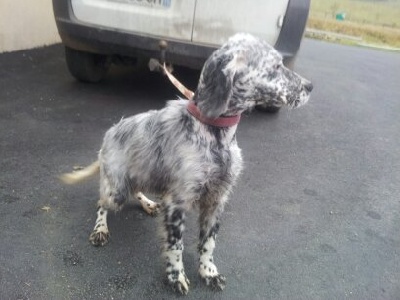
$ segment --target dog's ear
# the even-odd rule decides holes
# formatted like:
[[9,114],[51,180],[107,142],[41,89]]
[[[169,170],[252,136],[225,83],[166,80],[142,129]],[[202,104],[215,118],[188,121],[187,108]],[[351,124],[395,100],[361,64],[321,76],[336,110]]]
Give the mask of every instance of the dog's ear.
[[221,53],[220,51],[216,51],[209,57],[204,66],[202,71],[197,89],[193,98],[202,114],[209,118],[217,118],[227,110],[229,101],[232,93],[232,82],[235,72],[234,56],[231,54]]

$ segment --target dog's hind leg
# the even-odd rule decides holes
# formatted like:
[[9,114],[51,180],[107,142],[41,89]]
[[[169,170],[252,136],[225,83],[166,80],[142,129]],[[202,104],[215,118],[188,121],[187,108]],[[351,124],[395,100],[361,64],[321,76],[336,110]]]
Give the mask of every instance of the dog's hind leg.
[[[109,210],[117,211],[121,209],[127,198],[126,193],[116,192],[109,192],[108,185],[105,190],[106,192],[101,188],[100,199],[98,203],[97,216],[95,226],[89,238],[90,242],[95,246],[103,246],[108,243],[109,237],[110,236],[107,223],[107,215]],[[104,196],[108,192],[108,197]]]
[[166,264],[166,272],[168,284],[177,292],[181,294],[187,294],[188,292],[190,283],[185,273],[182,257],[184,247],[183,244],[182,236],[184,229],[185,210],[172,200],[164,197],[164,202],[161,210],[163,223],[161,227],[161,231],[163,240],[162,256]]
[[143,193],[139,192],[135,194],[135,196],[140,202],[145,212],[152,216],[156,216],[159,212],[160,206],[161,205],[147,198]]
[[99,204],[97,211],[97,216],[95,226],[89,238],[90,242],[95,246],[103,246],[108,243],[109,237],[109,232],[107,224],[107,216],[108,210],[104,208],[103,202],[105,202],[101,200],[100,199]]
[[90,234],[89,241],[95,246],[103,246],[107,244],[110,236],[107,223],[107,215],[109,210],[119,210],[125,201],[125,195],[119,191],[123,190],[125,189],[116,189],[115,184],[111,184],[111,182],[115,182],[114,180],[110,180],[110,178],[104,171],[104,167],[100,169],[100,199],[98,202],[97,216],[95,226],[92,233]]
[[222,213],[224,204],[226,197],[224,197],[218,201],[208,201],[200,202],[200,213],[199,220],[200,232],[198,250],[200,255],[199,264],[199,274],[208,286],[215,290],[223,290],[225,287],[225,278],[223,275],[219,274],[217,268],[214,263],[213,253],[216,242],[216,238],[220,225],[219,218]]

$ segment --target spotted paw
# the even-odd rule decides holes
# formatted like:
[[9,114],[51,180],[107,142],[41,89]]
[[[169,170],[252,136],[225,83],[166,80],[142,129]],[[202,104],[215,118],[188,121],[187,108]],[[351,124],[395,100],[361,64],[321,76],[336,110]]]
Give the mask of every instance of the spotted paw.
[[213,290],[217,291],[221,291],[225,288],[226,284],[226,279],[224,275],[218,274],[219,275],[204,277],[203,280],[205,281],[206,285],[210,287]]
[[158,215],[159,214],[161,205],[157,203],[153,203],[155,204],[147,204],[145,208],[144,206],[145,211],[151,216],[154,217]]
[[177,275],[178,271],[175,272],[170,273],[172,274],[167,274],[167,279],[168,283],[176,293],[178,293],[182,295],[186,295],[188,293],[189,289],[190,282],[184,273],[179,272]]
[[103,246],[108,243],[109,239],[109,235],[110,236],[108,231],[100,231],[96,230],[92,232],[89,238],[89,241],[95,246]]

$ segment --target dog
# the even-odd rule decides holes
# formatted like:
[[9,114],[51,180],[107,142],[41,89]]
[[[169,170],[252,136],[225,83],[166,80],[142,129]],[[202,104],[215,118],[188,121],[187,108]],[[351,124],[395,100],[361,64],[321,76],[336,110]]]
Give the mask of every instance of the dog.
[[[258,104],[286,105],[293,108],[301,106],[307,102],[313,87],[311,83],[283,65],[281,54],[265,42],[249,34],[241,33],[233,36],[207,59],[201,73],[197,89],[191,101],[181,99],[169,101],[165,108],[142,113],[122,120],[107,131],[97,161],[85,169],[63,176],[63,180],[68,183],[74,183],[100,172],[100,196],[95,227],[89,239],[94,246],[103,246],[108,242],[107,211],[118,210],[132,197],[136,197],[146,212],[152,215],[161,213],[162,256],[164,260],[167,280],[174,290],[181,294],[187,294],[190,283],[185,273],[182,257],[184,247],[182,237],[186,212],[194,206],[199,208],[199,225],[200,229],[198,249],[200,258],[198,273],[207,285],[216,290],[224,289],[226,280],[216,267],[213,256],[221,215],[229,195],[242,170],[242,160],[241,151],[236,142],[236,130],[242,113],[252,109]],[[147,198],[143,193],[159,194],[162,200],[159,204]]]

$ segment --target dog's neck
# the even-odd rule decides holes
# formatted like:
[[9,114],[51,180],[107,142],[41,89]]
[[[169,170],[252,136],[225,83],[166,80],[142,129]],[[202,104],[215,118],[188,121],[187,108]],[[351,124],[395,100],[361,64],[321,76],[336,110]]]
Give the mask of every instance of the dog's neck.
[[213,119],[214,118],[209,118],[201,114],[200,110],[199,110],[194,101],[190,100],[187,106],[187,108],[188,112],[201,122],[201,123],[216,127],[223,128],[227,128],[236,126],[240,121],[241,116],[240,115],[230,116],[221,116],[217,118]]

